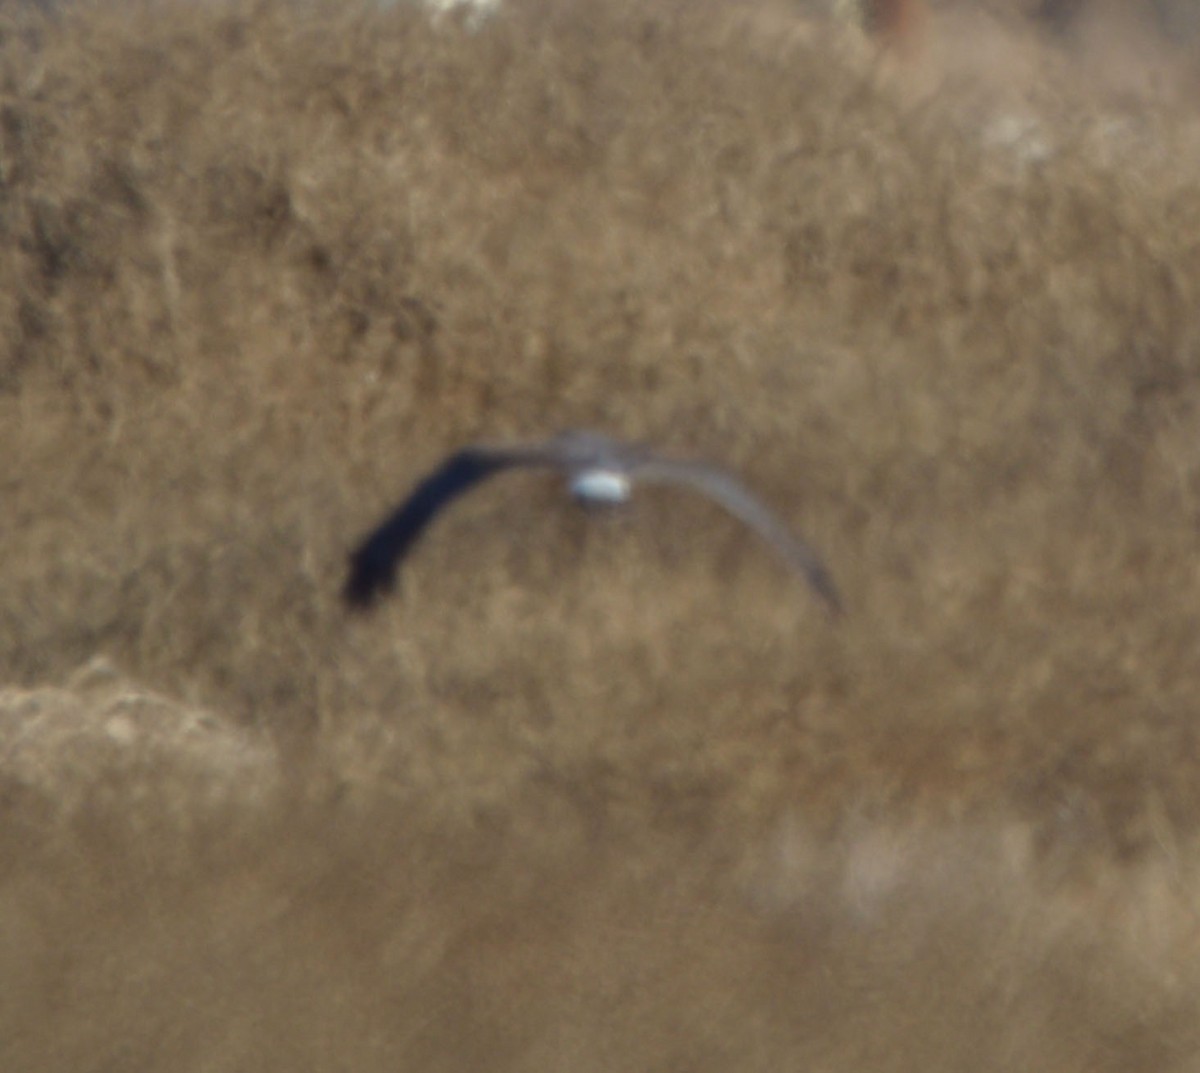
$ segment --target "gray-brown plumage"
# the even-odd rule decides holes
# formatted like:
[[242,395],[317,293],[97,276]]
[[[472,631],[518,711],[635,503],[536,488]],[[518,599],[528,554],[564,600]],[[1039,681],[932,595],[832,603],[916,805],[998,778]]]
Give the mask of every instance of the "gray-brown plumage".
[[393,586],[398,566],[440,511],[484,480],[504,470],[518,468],[551,469],[566,476],[571,494],[587,504],[612,504],[627,501],[635,484],[670,484],[692,488],[724,508],[767,540],[792,568],[801,573],[832,614],[840,613],[841,603],[832,579],[818,557],[736,478],[722,469],[699,462],[665,458],[645,446],[628,444],[594,432],[571,430],[542,443],[522,445],[473,445],[456,452],[420,482],[406,500],[363,540],[351,557],[351,569],[344,593],[351,606],[367,607]]

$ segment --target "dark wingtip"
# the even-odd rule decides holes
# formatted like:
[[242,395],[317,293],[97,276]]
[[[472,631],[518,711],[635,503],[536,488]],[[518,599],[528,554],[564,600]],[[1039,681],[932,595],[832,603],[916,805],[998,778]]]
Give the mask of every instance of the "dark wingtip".
[[819,567],[808,577],[813,588],[822,601],[830,618],[835,621],[840,620],[844,615],[845,611],[839,592],[827,570],[823,567]]
[[394,587],[395,580],[392,573],[380,570],[373,564],[356,556],[351,559],[350,573],[343,588],[342,596],[345,603],[352,612],[362,613],[371,610],[381,598]]

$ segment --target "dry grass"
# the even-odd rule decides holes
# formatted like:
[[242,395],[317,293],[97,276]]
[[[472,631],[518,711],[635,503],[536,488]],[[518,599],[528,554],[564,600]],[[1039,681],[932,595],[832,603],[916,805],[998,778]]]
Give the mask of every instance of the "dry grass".
[[[414,11],[264,0],[252,5],[161,3],[74,6],[53,22],[0,7],[0,478],[0,810],[0,1067],[16,1069],[894,1069],[1197,1070],[1200,1050],[1196,899],[1200,876],[1196,527],[1200,517],[1200,212],[1193,117],[1146,98],[1103,109],[1055,68],[1030,94],[1052,153],[1036,165],[975,135],[991,93],[903,94],[855,50],[711,3],[515,1],[477,34]],[[499,485],[458,508],[414,559],[401,596],[368,621],[349,621],[337,600],[347,548],[425,467],[462,439],[542,432],[587,424],[728,460],[825,551],[850,605],[837,629],[757,545],[715,512],[684,497],[638,502],[629,520],[594,526],[536,483],[515,499]]]

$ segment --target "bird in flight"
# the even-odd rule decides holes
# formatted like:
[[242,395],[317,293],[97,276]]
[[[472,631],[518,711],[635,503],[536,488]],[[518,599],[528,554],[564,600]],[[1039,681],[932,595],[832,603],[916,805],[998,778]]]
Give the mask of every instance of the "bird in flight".
[[415,486],[410,495],[369,534],[352,554],[344,595],[351,607],[366,608],[393,587],[399,565],[438,513],[481,482],[503,471],[522,468],[556,471],[566,477],[569,493],[584,505],[615,505],[629,500],[634,485],[667,484],[691,488],[712,500],[763,537],[804,578],[832,614],[841,613],[840,599],[830,575],[815,553],[733,475],[717,467],[698,462],[662,457],[646,446],[625,443],[599,433],[570,430],[541,443],[508,445],[471,445],[452,454]]

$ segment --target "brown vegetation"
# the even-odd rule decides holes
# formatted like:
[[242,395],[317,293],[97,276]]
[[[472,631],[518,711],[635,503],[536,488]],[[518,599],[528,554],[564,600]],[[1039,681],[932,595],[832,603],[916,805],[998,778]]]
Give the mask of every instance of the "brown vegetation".
[[[516,1069],[1195,1070],[1200,1049],[1200,767],[1197,528],[1200,517],[1200,206],[1192,116],[1142,97],[1100,107],[1056,68],[1031,93],[1044,153],[979,136],[994,98],[967,85],[900,101],[880,70],[820,36],[765,32],[717,3],[515,0],[473,33],[452,15],[265,0],[252,4],[83,4],[45,21],[21,7],[0,7],[0,450],[4,460],[0,579],[0,1069]],[[588,425],[711,456],[736,467],[826,554],[849,607],[836,628],[755,542],[705,504],[663,493],[607,525],[580,517],[535,480],[482,491],[440,523],[379,615],[351,621],[337,600],[347,549],[420,472],[463,439],[541,433]]]

